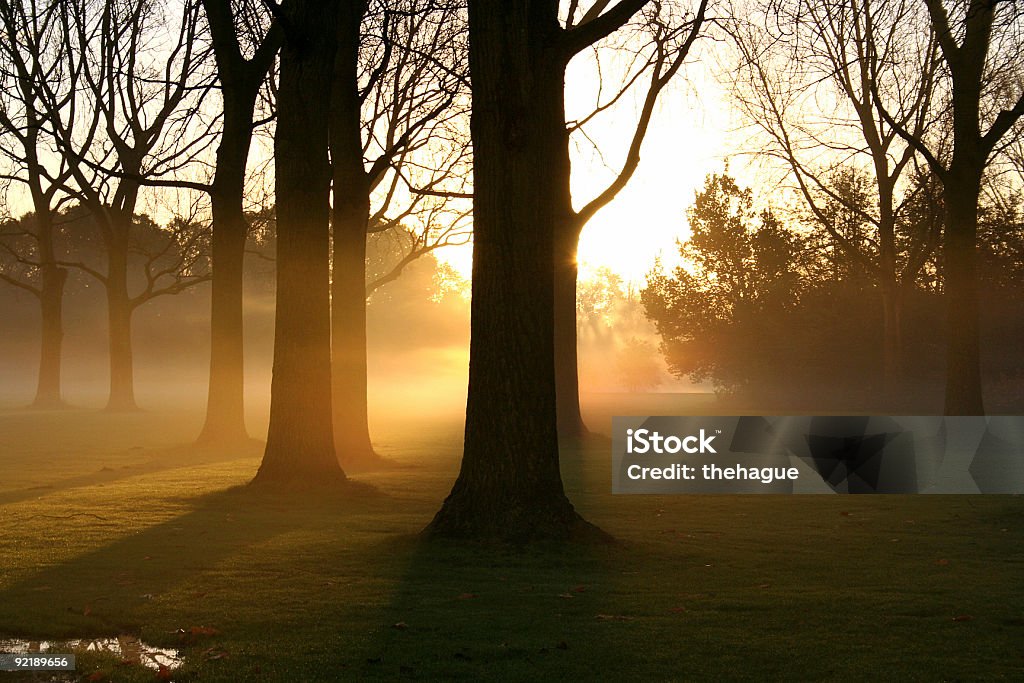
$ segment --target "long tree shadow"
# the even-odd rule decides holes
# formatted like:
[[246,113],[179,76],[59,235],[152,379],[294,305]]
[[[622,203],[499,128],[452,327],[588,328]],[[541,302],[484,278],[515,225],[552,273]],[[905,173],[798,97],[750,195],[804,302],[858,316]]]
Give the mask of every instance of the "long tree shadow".
[[[257,574],[262,548],[273,547],[275,539],[299,530],[334,528],[338,519],[358,515],[379,515],[391,505],[388,497],[368,485],[350,482],[335,491],[309,493],[301,498],[238,487],[195,498],[193,510],[138,532],[132,532],[107,545],[34,573],[0,592],[0,637],[60,639],[143,633],[149,640],[175,644],[175,622],[190,619],[217,619],[224,598],[236,602],[251,599],[241,581]],[[288,571],[280,566],[266,573]],[[146,629],[156,629],[146,636]]]
[[461,543],[407,536],[380,544],[379,553],[407,556],[407,564],[387,604],[378,612],[376,633],[350,667],[359,680],[407,677],[429,680],[462,678],[467,679],[535,680],[562,672],[601,674],[587,663],[602,660],[594,654],[612,644],[617,623],[633,620],[630,615],[618,614],[608,595],[620,572],[617,559],[624,549],[613,544],[547,545],[523,548]]
[[108,464],[103,465],[96,471],[53,481],[43,485],[0,492],[0,506],[35,499],[66,490],[112,483],[123,479],[170,470],[247,458],[257,459],[265,445],[262,441],[251,439],[231,448],[206,448],[193,445],[185,445],[169,448],[137,449],[141,459],[114,467]]

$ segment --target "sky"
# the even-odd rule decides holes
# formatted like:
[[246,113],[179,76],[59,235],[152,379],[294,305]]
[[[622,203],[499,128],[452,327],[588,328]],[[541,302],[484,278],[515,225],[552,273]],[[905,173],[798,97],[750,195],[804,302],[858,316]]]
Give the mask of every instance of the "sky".
[[[675,261],[676,241],[688,235],[685,213],[709,173],[721,171],[728,160],[731,169],[743,164],[741,159],[727,159],[736,146],[738,118],[728,105],[728,95],[714,77],[715,68],[706,55],[695,54],[662,92],[641,150],[641,161],[629,184],[583,228],[578,255],[581,280],[601,268],[608,268],[639,287],[659,254],[668,265]],[[633,94],[587,124],[588,137],[601,148],[598,155],[584,138],[574,134],[571,142],[573,206],[578,209],[603,190],[621,167],[635,125],[646,82],[635,85]],[[585,52],[570,64],[565,83],[566,113],[568,121],[584,116],[595,108],[596,79],[592,56]],[[471,246],[443,250],[439,256],[468,278],[471,271]],[[615,85],[605,64],[606,94]]]

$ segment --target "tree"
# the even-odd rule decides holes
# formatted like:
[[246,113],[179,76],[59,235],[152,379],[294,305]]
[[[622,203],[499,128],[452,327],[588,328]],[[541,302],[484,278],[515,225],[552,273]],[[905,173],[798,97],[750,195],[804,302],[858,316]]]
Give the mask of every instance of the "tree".
[[640,294],[647,314],[662,337],[662,350],[673,373],[697,381],[712,379],[722,389],[732,391],[757,379],[756,367],[764,362],[768,350],[784,325],[783,314],[797,305],[804,289],[806,247],[801,237],[785,229],[770,211],[755,212],[751,189],[740,187],[728,173],[709,175],[687,216],[693,235],[678,247],[684,262],[668,275],[656,268],[648,277],[648,285]]
[[568,155],[561,70],[573,53],[618,27],[644,4],[642,0],[620,4],[606,14],[571,30],[559,27],[557,0],[471,0],[469,7],[469,59],[474,103],[471,124],[474,153],[474,239],[469,380],[464,451],[460,471],[452,490],[426,531],[433,535],[520,540],[544,537],[565,538],[588,528],[566,497],[560,475],[555,394],[554,310],[556,234],[567,215],[561,211],[568,196]]
[[337,483],[346,479],[335,454],[332,423],[331,394],[330,230],[331,165],[328,154],[331,93],[339,25],[343,10],[341,1],[288,0],[280,5],[271,5],[284,32],[277,97],[277,126],[274,139],[276,211],[277,273],[274,356],[269,427],[264,457],[253,484],[304,487]]
[[877,284],[877,295],[882,311],[882,377],[886,395],[897,396],[902,376],[902,312],[904,289],[913,283],[923,259],[902,259],[896,233],[900,213],[904,210],[899,190],[915,151],[877,111],[872,94],[875,82],[881,82],[897,107],[900,124],[920,135],[931,125],[938,108],[933,101],[935,62],[927,58],[910,69],[905,57],[919,49],[926,57],[938,49],[926,32],[920,35],[912,0],[815,1],[809,0],[769,0],[736,8],[729,32],[739,53],[741,77],[734,87],[735,100],[751,125],[760,130],[767,143],[767,153],[785,164],[813,220],[826,231],[833,243],[834,263],[838,269],[864,274]]
[[[223,106],[222,125],[213,182],[202,188],[210,194],[213,226],[211,308],[211,356],[206,418],[198,439],[200,443],[230,444],[247,440],[244,416],[243,305],[243,268],[248,225],[243,208],[247,162],[252,139],[256,101],[280,45],[281,33],[279,25],[273,22],[261,36],[255,36],[245,46],[236,27],[240,22],[229,0],[202,0],[209,27],[217,69]],[[245,4],[240,12],[243,20],[255,15],[255,8]],[[260,33],[259,26],[249,26],[249,34]]]
[[44,128],[48,117],[41,101],[45,96],[39,83],[43,79],[57,81],[51,87],[65,97],[70,94],[62,81],[61,38],[58,6],[53,4],[41,8],[34,2],[11,3],[1,0],[0,15],[6,39],[0,44],[3,86],[0,90],[0,134],[5,139],[0,151],[12,168],[3,176],[26,189],[31,198],[32,215],[5,226],[0,244],[7,258],[0,275],[0,280],[28,292],[37,299],[40,309],[40,361],[34,407],[51,409],[63,406],[61,375],[63,336],[63,299],[68,270],[59,265],[58,228],[55,223],[60,204],[67,196],[61,191],[70,174],[62,159],[47,160]]
[[206,278],[189,276],[176,280],[165,289],[147,278],[144,291],[135,297],[130,292],[129,261],[137,240],[132,236],[141,189],[147,179],[158,178],[191,163],[204,149],[211,123],[196,119],[207,85],[199,78],[206,53],[198,33],[196,4],[184,3],[169,49],[156,45],[175,17],[164,12],[168,7],[154,0],[136,0],[98,5],[87,0],[62,3],[56,28],[61,52],[60,78],[50,78],[43,72],[34,74],[47,134],[68,170],[61,190],[89,211],[107,256],[103,267],[94,267],[80,261],[63,264],[77,266],[103,284],[107,300],[110,371],[108,410],[135,410],[131,329],[132,312],[140,305],[158,295],[174,293]]
[[[684,63],[704,24],[709,0],[701,0],[690,21],[668,21],[662,16],[673,9],[674,3],[650,2],[651,9],[646,18],[650,31],[649,56],[640,73],[628,80],[624,89],[609,101],[599,103],[593,114],[568,126],[564,118],[560,123],[558,167],[565,177],[558,179],[559,193],[552,199],[558,203],[553,209],[557,214],[555,249],[555,340],[559,433],[564,436],[582,436],[588,433],[580,412],[576,315],[577,253],[580,236],[587,222],[625,187],[639,165],[641,149],[659,96]],[[589,120],[615,103],[644,71],[651,74],[623,166],[607,187],[578,210],[574,210],[569,187],[570,162],[568,146],[570,132],[581,129]],[[570,2],[565,22],[563,47],[546,77],[563,82],[567,65],[573,56],[604,39],[622,26],[649,2],[626,0],[612,6],[611,0],[598,0],[585,10],[575,0]]]
[[[930,25],[936,37],[944,69],[940,76],[951,103],[952,149],[944,156],[937,143],[901,122],[898,109],[880,86],[878,75],[873,75],[875,104],[881,116],[926,160],[933,173],[942,181],[945,207],[944,236],[944,276],[947,305],[948,342],[945,411],[947,415],[984,415],[984,404],[981,384],[977,262],[979,200],[985,169],[998,144],[1024,114],[1024,94],[1019,81],[1014,85],[1006,76],[1018,72],[1024,49],[1021,33],[1024,16],[1017,3],[994,0],[971,0],[949,4],[938,0],[925,0]],[[884,64],[885,55],[878,55],[878,60]]]
[[[333,175],[332,330],[333,393],[336,449],[345,469],[374,467],[382,462],[371,446],[367,417],[366,298],[373,289],[398,276],[409,262],[435,249],[461,241],[466,235],[463,215],[445,210],[452,200],[443,191],[447,181],[462,179],[468,155],[468,142],[456,131],[465,111],[464,35],[461,2],[418,3],[407,0],[381,0],[371,3],[364,1],[346,4],[339,27],[332,100],[331,157]],[[404,258],[388,273],[366,282],[366,236],[385,231],[414,236]],[[409,234],[407,226],[418,223],[418,230]]]

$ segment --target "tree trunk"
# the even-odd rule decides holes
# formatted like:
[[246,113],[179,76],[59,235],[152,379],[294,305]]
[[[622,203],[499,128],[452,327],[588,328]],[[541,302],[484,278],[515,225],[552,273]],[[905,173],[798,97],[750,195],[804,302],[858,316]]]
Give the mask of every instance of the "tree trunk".
[[954,174],[951,167],[950,180],[945,184],[944,195],[946,207],[945,238],[945,283],[948,321],[947,379],[944,411],[946,415],[984,415],[984,410],[981,381],[978,300],[978,288],[976,272],[976,248],[978,221],[978,202],[981,184],[981,170]]
[[474,237],[470,361],[464,454],[458,480],[426,532],[446,536],[524,540],[547,537],[564,538],[590,527],[579,517],[565,495],[560,474],[556,419],[554,339],[554,238],[563,183],[568,184],[568,168],[558,151],[565,141],[562,73],[564,58],[553,49],[558,32],[557,1],[479,0],[470,3],[470,63],[474,102],[471,124],[474,152]]
[[228,444],[244,442],[248,439],[244,418],[244,367],[243,288],[244,257],[248,226],[244,213],[244,184],[247,158],[251,141],[252,117],[258,83],[249,92],[239,93],[225,86],[223,90],[224,103],[224,126],[217,154],[216,171],[211,197],[213,226],[212,249],[211,316],[211,355],[206,420],[197,441],[206,444]]
[[329,198],[331,173],[328,155],[328,127],[330,88],[335,51],[339,1],[294,0],[283,6],[286,35],[281,54],[275,146],[277,218],[277,286],[274,358],[269,431],[263,461],[253,483],[293,487],[311,487],[345,480],[334,451],[331,404],[331,336],[329,286]]
[[554,282],[554,302],[555,330],[554,339],[558,432],[561,437],[579,438],[587,436],[589,432],[581,416],[579,392],[577,313],[577,287],[578,270],[576,258],[578,246],[578,233],[574,227],[560,229],[556,240]]
[[67,277],[67,271],[50,262],[42,266],[40,298],[41,324],[41,343],[40,362],[37,389],[32,407],[42,409],[53,409],[63,407],[64,403],[61,394],[61,371],[63,335],[62,316],[63,295]]
[[[900,398],[903,387],[902,339],[902,292],[898,275],[895,238],[895,219],[891,186],[880,184],[879,193],[880,218],[879,223],[880,288],[883,318],[882,361],[882,391],[885,402],[890,405]],[[887,165],[880,164],[876,172],[878,179],[887,177]]]
[[109,397],[106,410],[116,412],[138,410],[134,393],[133,368],[133,357],[131,331],[132,306],[128,292],[128,236],[131,218],[130,213],[128,218],[119,215],[113,219],[116,224],[111,227],[112,234],[107,244],[107,257],[108,261],[106,287],[108,312],[109,362],[110,386]]
[[367,227],[370,206],[368,181],[362,153],[361,107],[358,88],[358,68],[359,32],[366,2],[354,2],[342,9],[332,94],[330,143],[333,183],[332,355],[335,446],[340,462],[345,469],[365,469],[380,464],[381,459],[373,450],[369,435],[367,401],[367,363],[365,266]]

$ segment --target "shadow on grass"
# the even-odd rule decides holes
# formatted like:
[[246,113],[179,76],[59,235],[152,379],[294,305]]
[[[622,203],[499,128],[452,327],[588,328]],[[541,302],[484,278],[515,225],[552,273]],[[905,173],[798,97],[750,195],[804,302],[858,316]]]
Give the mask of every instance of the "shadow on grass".
[[94,472],[57,480],[45,485],[0,492],[0,506],[35,499],[66,490],[112,483],[126,478],[165,471],[245,458],[259,458],[265,445],[262,441],[251,439],[232,448],[211,448],[189,445],[160,449],[138,449],[141,455],[149,456],[147,460],[113,467],[107,465]]
[[[210,592],[241,593],[240,600],[250,598],[237,581],[259,572],[259,568],[245,558],[278,537],[301,529],[333,527],[341,517],[380,514],[391,504],[388,497],[368,485],[350,482],[333,491],[310,491],[299,497],[241,486],[192,499],[193,510],[126,536],[93,551],[46,568],[0,592],[0,637],[62,639],[138,633],[158,622],[206,614],[201,606]],[[172,628],[153,634],[142,634],[147,640],[168,645],[179,644]],[[283,579],[289,579],[287,566],[276,569]]]
[[405,677],[429,680],[461,678],[470,679],[532,680],[555,677],[561,672],[590,672],[596,677],[602,672],[588,663],[603,660],[598,654],[613,644],[616,622],[630,621],[633,617],[616,613],[604,596],[620,572],[615,559],[623,549],[609,544],[544,545],[522,548],[407,537],[384,544],[378,552],[404,554],[408,561],[388,604],[380,610],[376,637],[369,640],[361,658],[352,664],[359,679],[391,679]]

